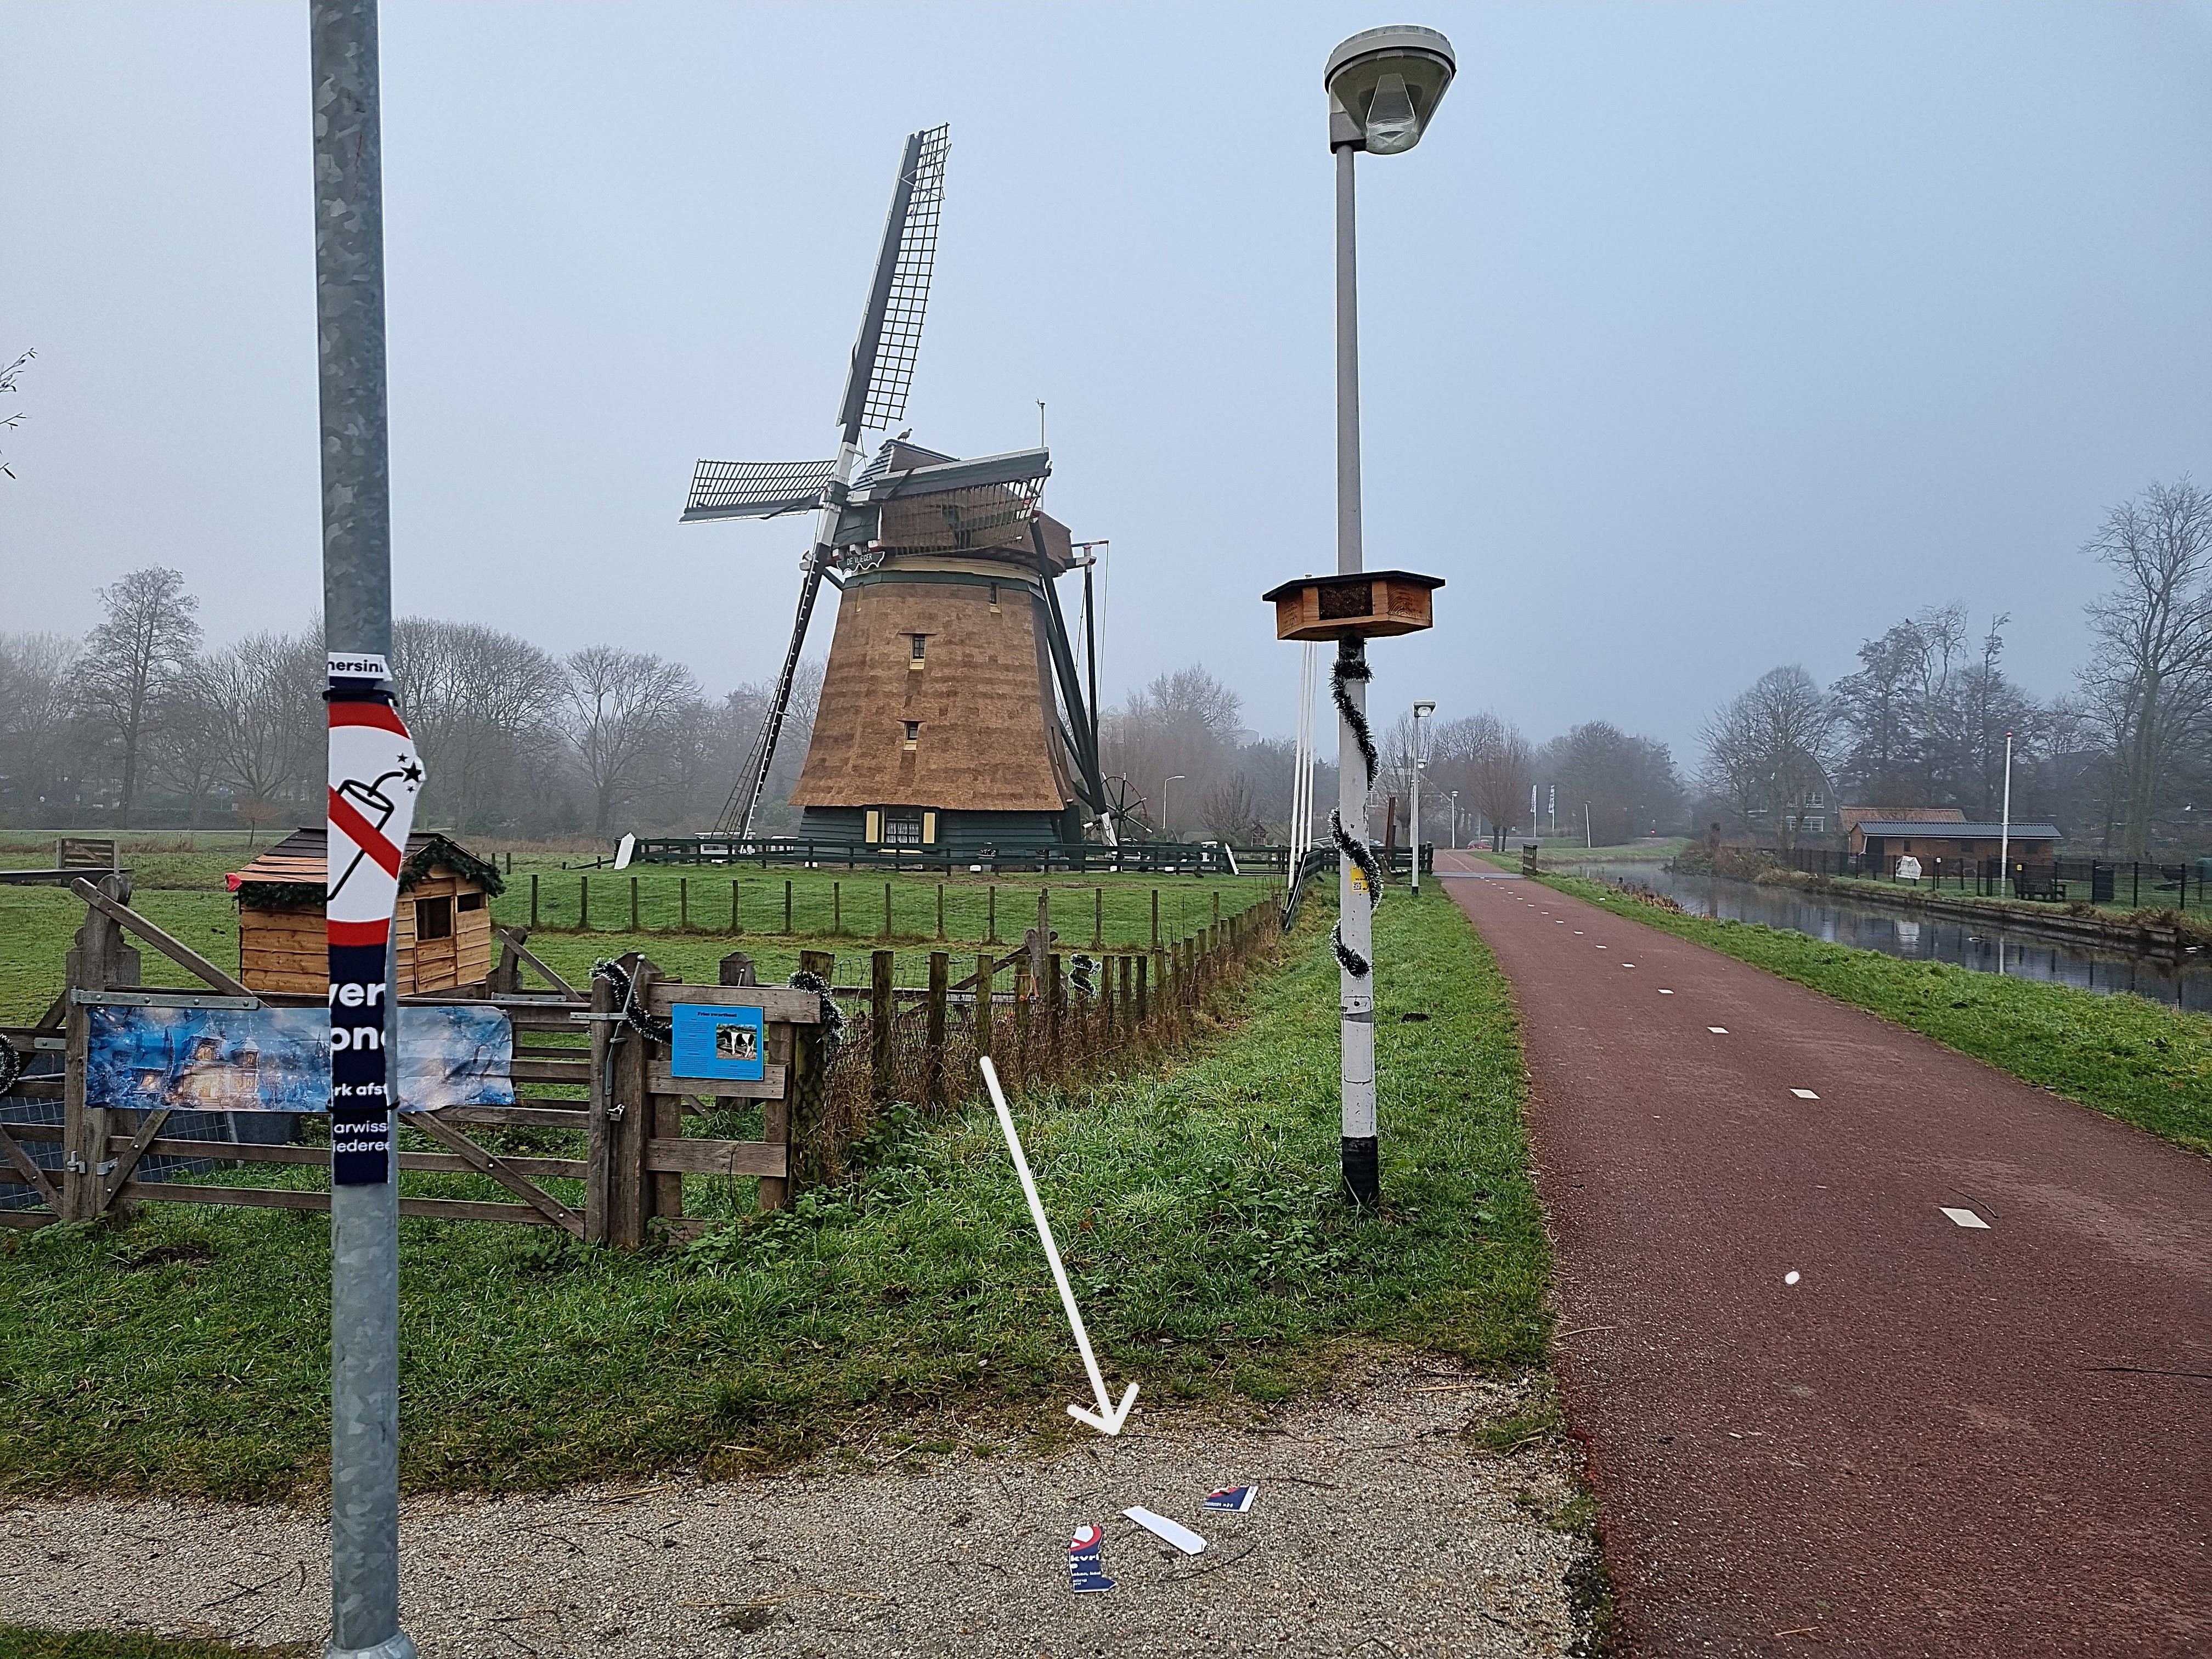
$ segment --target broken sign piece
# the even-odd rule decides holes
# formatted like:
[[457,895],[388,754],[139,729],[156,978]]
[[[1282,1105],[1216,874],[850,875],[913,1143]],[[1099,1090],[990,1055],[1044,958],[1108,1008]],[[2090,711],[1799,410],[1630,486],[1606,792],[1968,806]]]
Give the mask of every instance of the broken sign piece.
[[1244,1486],[1217,1490],[1208,1494],[1203,1502],[1202,1510],[1210,1512],[1243,1513],[1249,1510],[1256,1497],[1256,1486]]
[[1206,1547],[1203,1537],[1177,1522],[1140,1506],[1132,1506],[1121,1511],[1123,1516],[1189,1556],[1201,1553]]
[[1103,1528],[1094,1524],[1077,1528],[1068,1549],[1072,1589],[1079,1593],[1111,1590],[1117,1582],[1103,1574],[1101,1563],[1103,1534]]

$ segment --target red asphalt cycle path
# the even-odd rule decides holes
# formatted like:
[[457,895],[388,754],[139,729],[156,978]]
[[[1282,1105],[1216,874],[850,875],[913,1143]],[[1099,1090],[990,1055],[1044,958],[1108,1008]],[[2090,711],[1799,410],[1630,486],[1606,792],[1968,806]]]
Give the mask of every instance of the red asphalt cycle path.
[[[1595,905],[1490,869],[1463,855],[1439,854],[1439,884],[1473,920],[1514,987],[1532,1079],[1530,1115],[1539,1178],[1557,1249],[1558,1363],[1572,1430],[1588,1449],[1626,1650],[1630,1655],[2173,1656],[2212,1654],[2212,1164],[1815,993]],[[1976,1212],[1987,1230],[1956,1225],[1942,1206]]]

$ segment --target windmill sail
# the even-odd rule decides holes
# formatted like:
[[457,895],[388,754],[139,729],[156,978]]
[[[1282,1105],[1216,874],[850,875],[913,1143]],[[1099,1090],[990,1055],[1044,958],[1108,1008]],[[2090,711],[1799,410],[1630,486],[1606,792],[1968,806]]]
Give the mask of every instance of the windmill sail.
[[910,135],[905,147],[840,411],[840,445],[834,459],[818,462],[698,462],[683,522],[734,518],[769,518],[796,511],[818,509],[817,530],[808,556],[794,626],[773,699],[749,758],[716,825],[716,832],[748,837],[772,766],[824,568],[837,547],[847,483],[858,462],[860,437],[866,428],[886,426],[902,418],[915,368],[931,283],[949,148],[948,125]]

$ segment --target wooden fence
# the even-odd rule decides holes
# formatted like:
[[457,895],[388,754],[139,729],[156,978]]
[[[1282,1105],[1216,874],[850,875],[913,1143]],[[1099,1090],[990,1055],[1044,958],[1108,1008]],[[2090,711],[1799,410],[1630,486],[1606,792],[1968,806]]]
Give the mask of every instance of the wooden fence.
[[[990,1054],[1015,1089],[1064,1081],[1151,1058],[1182,1040],[1250,958],[1279,943],[1279,927],[1266,900],[1157,950],[1069,954],[1041,927],[1009,955],[984,951],[957,981],[948,952],[928,953],[926,986],[901,988],[896,952],[872,951],[866,985],[836,986],[836,957],[804,951],[800,969],[832,992],[758,986],[742,952],[724,958],[717,987],[688,985],[632,952],[581,994],[509,933],[500,966],[481,995],[404,998],[403,1007],[456,1003],[497,1006],[513,1024],[515,1103],[404,1113],[398,1161],[402,1174],[477,1176],[506,1190],[504,1200],[402,1194],[402,1215],[557,1227],[586,1242],[635,1248],[659,1231],[685,1235],[707,1224],[684,1212],[684,1176],[752,1177],[759,1210],[786,1206],[797,1185],[840,1179],[850,1145],[894,1102],[936,1110],[972,1094],[977,1056]],[[87,1101],[89,1009],[106,1004],[237,1008],[316,1005],[316,999],[256,993],[131,908],[126,872],[73,883],[88,911],[66,964],[64,993],[33,1026],[0,1029],[18,1056],[62,1058],[59,1073],[18,1079],[12,1099],[60,1101],[59,1123],[0,1122],[0,1188],[27,1188],[28,1206],[0,1209],[0,1226],[91,1220],[148,1200],[327,1211],[328,1185],[239,1185],[154,1177],[152,1159],[192,1168],[252,1164],[328,1169],[326,1147],[200,1139],[166,1133],[173,1111],[106,1109]],[[765,1079],[747,1083],[672,1076],[665,1023],[677,1003],[755,1006],[763,1010]],[[191,994],[143,987],[134,938],[163,953],[208,988]],[[759,1137],[736,1140],[693,1132],[758,1103]],[[547,986],[524,989],[526,968]]]

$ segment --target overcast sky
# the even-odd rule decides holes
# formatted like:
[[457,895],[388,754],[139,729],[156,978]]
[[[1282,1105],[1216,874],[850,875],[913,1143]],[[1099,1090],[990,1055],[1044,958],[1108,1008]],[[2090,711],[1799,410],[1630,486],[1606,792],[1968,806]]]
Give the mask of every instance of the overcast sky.
[[[1288,732],[1297,665],[1256,596],[1283,578],[1332,568],[1330,180],[1319,70],[1338,38],[1382,21],[1429,22],[1455,40],[1461,75],[1417,151],[1360,162],[1368,558],[1446,576],[1433,634],[1376,646],[1379,705],[1434,697],[1443,717],[1492,707],[1540,737],[1595,717],[1665,738],[1686,763],[1711,706],[1779,661],[1840,675],[1861,638],[1929,602],[2011,611],[2011,665],[2039,693],[2069,685],[2097,571],[2077,551],[2109,504],[2154,479],[2212,471],[2212,9],[2195,5],[491,5],[387,0],[382,20],[397,605],[500,626],[562,651],[603,641],[680,657],[713,691],[772,672],[787,633],[805,524],[678,526],[693,459],[822,457],[903,135],[949,119],[954,138],[935,289],[908,416],[920,442],[961,454],[1026,445],[1048,402],[1054,515],[1112,545],[1104,666],[1109,692],[1198,660],[1243,691],[1251,726]],[[319,595],[306,7],[9,0],[0,10],[0,356],[35,346],[0,492],[7,628],[85,628],[99,583],[154,562],[184,570],[216,637],[301,623]]]

